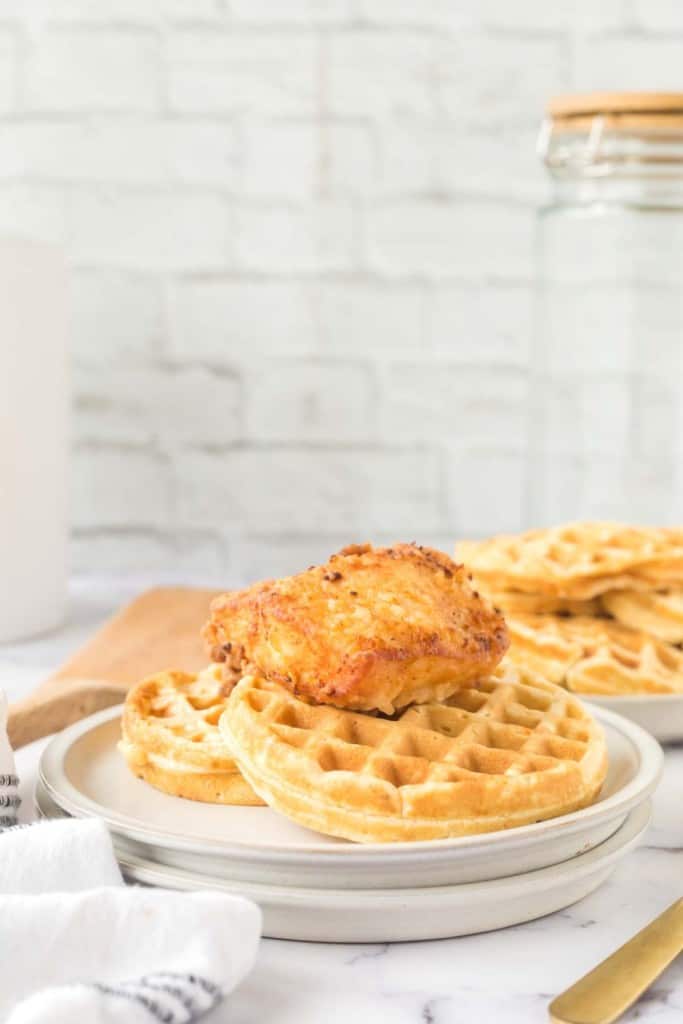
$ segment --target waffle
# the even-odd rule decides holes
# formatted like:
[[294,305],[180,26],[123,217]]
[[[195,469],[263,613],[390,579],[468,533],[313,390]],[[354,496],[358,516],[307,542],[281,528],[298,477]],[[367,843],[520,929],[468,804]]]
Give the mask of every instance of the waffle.
[[463,542],[458,545],[457,556],[466,562],[482,585],[495,592],[512,590],[582,600],[591,599],[609,590],[620,589],[648,590],[683,577],[683,530],[625,526],[617,524],[585,522],[532,531],[519,535],[498,536],[481,542]]
[[603,595],[602,602],[607,611],[618,621],[631,628],[645,631],[661,640],[676,644],[683,644],[683,587],[678,587],[660,591],[642,592],[626,590],[609,592]]
[[203,802],[225,804],[261,804],[260,800],[244,779],[225,746],[217,726],[232,686],[224,682],[220,666],[214,666],[197,675],[176,671],[162,672],[135,685],[127,694],[122,721],[122,740],[119,747],[133,773],[165,793]]
[[484,585],[479,584],[481,589],[495,607],[499,608],[507,615],[545,614],[598,616],[604,612],[600,597],[582,600],[555,596],[548,594],[529,593],[513,590],[491,591]]
[[536,822],[582,808],[596,799],[606,774],[606,747],[602,730],[577,699],[566,691],[509,665],[461,690],[442,703],[417,704],[391,718],[308,704],[261,676],[245,676],[236,688],[219,725],[245,776],[267,803],[299,824],[317,831],[361,842],[423,840],[494,831]]
[[376,549],[369,544],[349,546],[330,558],[326,564],[286,578],[260,582],[246,589],[224,595],[214,600],[204,636],[213,655],[228,646],[231,657],[238,648],[246,664],[252,664],[259,673],[312,702],[360,710],[379,710],[386,714],[411,703],[443,699],[460,686],[493,670],[507,649],[508,639],[503,618],[470,584],[465,568],[437,550],[409,543]]
[[633,630],[610,620],[586,617],[564,618],[549,616],[516,616],[507,620],[512,644],[507,656],[511,661],[577,693],[613,696],[652,693],[683,693],[683,653],[676,648],[641,631]]

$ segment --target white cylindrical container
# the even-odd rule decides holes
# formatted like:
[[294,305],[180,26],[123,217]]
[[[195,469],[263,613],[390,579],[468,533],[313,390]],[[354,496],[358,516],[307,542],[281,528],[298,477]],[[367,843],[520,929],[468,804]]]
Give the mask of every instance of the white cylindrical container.
[[41,242],[17,239],[0,241],[0,642],[17,639],[55,627],[62,620],[65,608],[67,533],[67,359],[66,270],[63,255],[57,247]]
[[538,313],[533,366],[535,376],[530,399],[530,521],[538,526],[570,519],[606,519],[678,526],[683,522],[683,94],[611,93],[557,98],[551,102],[541,138],[541,150],[553,184],[552,200],[541,212],[539,223]]

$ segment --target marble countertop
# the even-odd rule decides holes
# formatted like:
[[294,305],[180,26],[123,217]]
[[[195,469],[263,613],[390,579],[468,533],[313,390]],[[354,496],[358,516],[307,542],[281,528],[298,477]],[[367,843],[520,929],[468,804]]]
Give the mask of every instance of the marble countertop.
[[[567,910],[518,927],[472,937],[431,942],[384,945],[330,945],[264,940],[253,975],[206,1021],[236,1024],[348,1024],[349,1020],[372,1024],[471,1024],[532,1024],[547,1021],[547,1003],[556,995],[640,929],[683,892],[683,814],[680,807],[683,782],[683,745],[666,750],[664,777],[654,799],[654,821],[642,845],[624,861],[598,891]],[[73,582],[68,621],[58,632],[22,644],[0,647],[0,683],[12,701],[27,692],[85,640],[118,605],[144,587],[144,579],[95,579]],[[683,958],[679,958],[624,1020],[677,1024],[683,1019]],[[39,742],[19,752],[17,761],[25,799],[21,814],[31,817],[31,793],[38,756],[44,744]]]

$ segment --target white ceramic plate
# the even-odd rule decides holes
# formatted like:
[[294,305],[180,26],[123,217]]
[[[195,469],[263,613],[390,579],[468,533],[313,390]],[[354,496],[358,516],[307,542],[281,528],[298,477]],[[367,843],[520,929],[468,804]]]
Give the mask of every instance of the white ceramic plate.
[[582,695],[582,699],[591,704],[620,714],[639,725],[662,743],[678,742],[683,741],[683,694],[665,694],[651,695],[628,695],[616,697]]
[[603,842],[619,828],[630,811],[645,800],[655,788],[661,771],[662,754],[657,742],[632,723],[608,712],[597,711],[606,731],[611,765],[601,798],[591,807],[545,822],[489,834],[427,842],[356,845],[303,829],[266,807],[229,807],[204,804],[164,795],[132,775],[117,749],[120,709],[107,709],[63,731],[45,748],[40,765],[40,780],[52,800],[72,816],[102,816],[112,831],[118,851],[181,870],[200,871],[230,880],[276,885],[301,885],[328,888],[382,888],[460,884],[508,876],[562,862]]
[[561,864],[499,880],[439,887],[366,890],[274,887],[200,876],[130,857],[121,859],[121,866],[129,881],[182,889],[218,889],[245,896],[257,902],[264,913],[264,935],[273,938],[326,942],[390,942],[445,938],[478,933],[523,923],[569,906],[595,890],[610,875],[619,860],[635,846],[646,829],[650,818],[649,800],[631,812],[615,834],[596,848]]

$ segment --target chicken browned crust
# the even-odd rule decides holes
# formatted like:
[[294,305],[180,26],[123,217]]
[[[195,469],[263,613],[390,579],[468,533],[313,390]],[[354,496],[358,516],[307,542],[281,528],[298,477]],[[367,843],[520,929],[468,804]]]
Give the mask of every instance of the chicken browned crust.
[[306,700],[360,710],[379,710],[387,714],[410,703],[443,699],[466,683],[493,670],[507,649],[508,638],[503,616],[471,587],[465,568],[440,551],[413,544],[400,544],[378,549],[366,544],[346,547],[323,564],[288,578],[260,582],[242,591],[228,593],[215,599],[203,634],[213,654],[238,650],[244,661]]

